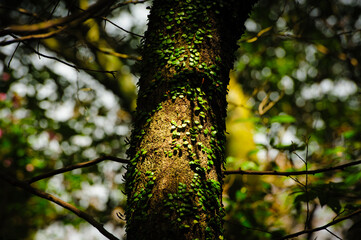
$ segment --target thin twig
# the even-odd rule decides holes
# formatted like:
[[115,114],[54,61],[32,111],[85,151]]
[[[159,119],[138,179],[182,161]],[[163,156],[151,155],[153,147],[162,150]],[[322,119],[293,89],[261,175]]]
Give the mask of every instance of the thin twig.
[[289,176],[292,180],[299,184],[301,187],[305,188],[305,185],[301,182],[295,177]]
[[115,5],[110,8],[110,11],[113,11],[114,9],[122,7],[129,4],[135,4],[144,3],[150,0],[130,0],[128,1],[127,1],[115,4]]
[[[308,183],[308,174],[306,173],[305,178],[305,187],[306,203],[306,219],[304,229],[307,229],[307,227],[309,224],[310,219],[309,218],[309,211],[310,213],[309,206],[309,200]],[[306,145],[306,154],[305,165],[306,171],[307,173],[308,169],[308,161],[307,157],[308,151],[308,145]]]
[[8,62],[7,67],[10,68],[10,64],[12,60],[15,55],[16,52],[20,45],[20,43],[18,43],[10,58],[10,60]]
[[58,0],[52,10],[49,17],[47,18],[50,19],[53,15],[60,2],[60,0]]
[[[274,35],[281,38],[292,39],[296,39],[310,41],[316,40],[320,40],[321,38],[310,38],[299,35],[297,35],[286,33],[279,32]],[[331,39],[335,37],[339,37],[339,36],[351,34],[356,33],[361,31],[361,29],[355,29],[353,30],[340,32],[333,35],[333,36],[328,37],[324,37],[321,39],[329,38],[327,39]]]
[[263,99],[259,105],[258,110],[260,116],[261,114],[261,116],[271,109],[274,105],[282,99],[284,95],[284,91],[283,90],[276,100],[272,101],[273,100],[269,101],[270,93]]
[[309,136],[307,140],[305,140],[306,146],[306,155],[304,160],[300,155],[295,152],[293,152],[296,156],[304,162],[305,166],[306,173],[305,180],[305,186],[304,184],[306,199],[306,219],[304,228],[306,231],[308,224],[309,226],[310,216],[309,218],[310,213],[309,206],[309,201],[308,184],[308,148],[308,143],[310,138]]
[[10,26],[1,31],[0,32],[0,36],[8,35],[9,34],[14,33],[27,35],[29,33],[35,33],[43,31],[47,31],[50,29],[55,28],[61,26],[68,25],[81,22],[95,15],[99,15],[100,10],[112,4],[116,0],[99,0],[94,4],[84,11],[83,12],[67,16],[67,17],[53,19],[33,24],[23,25],[16,25]]
[[[344,35],[346,35],[356,33],[361,31],[361,29],[355,29],[353,30],[340,32],[328,37],[323,36],[322,38],[315,38],[305,37],[301,35],[297,35],[285,32],[283,32],[273,33],[273,35],[282,39],[291,39],[302,40],[307,41],[307,42],[316,40],[325,39],[325,38],[330,39]],[[251,37],[239,40],[241,41],[239,42],[245,42],[249,41],[257,36],[252,36]],[[268,35],[268,37],[272,36],[272,35]],[[259,39],[259,36],[256,37],[258,37]]]
[[103,53],[111,55],[117,57],[124,59],[129,59],[139,61],[140,61],[143,59],[139,56],[134,56],[126,54],[116,52],[101,48],[95,48],[99,51]]
[[306,164],[306,162],[297,152],[293,152],[302,162]]
[[65,61],[53,56],[49,56],[42,53],[41,53],[35,49],[25,42],[22,43],[35,53],[39,55],[40,56],[50,59],[55,60],[66,65],[75,69],[78,71],[81,70],[92,72],[107,73],[112,74],[115,79],[115,74],[117,71],[98,70],[94,69],[90,69],[76,66],[77,65],[73,65]]
[[87,43],[88,45],[96,50],[106,54],[112,55],[123,59],[130,59],[140,61],[142,58],[139,56],[134,56],[126,54],[115,52],[108,49],[103,48],[99,47],[92,43],[88,42]]
[[335,234],[326,228],[325,230],[330,233],[330,234],[334,236],[338,239],[342,240],[343,239],[339,237]]
[[0,9],[5,9],[20,12],[18,13],[22,14],[33,17],[34,18],[43,20],[37,15],[38,14],[29,11],[23,8],[18,8],[7,6],[0,4]]
[[[103,16],[102,16],[98,18],[105,20],[103,21],[108,22],[119,29],[129,34],[139,37],[143,38],[144,36],[127,30],[121,27],[113,22],[107,18]],[[146,1],[126,1],[128,2],[119,3],[117,7],[110,8],[110,11],[112,11],[116,8],[126,5],[130,3],[142,3]],[[75,7],[78,9],[82,11],[86,11],[85,10],[79,7]]]
[[90,215],[85,212],[80,210],[74,206],[50,194],[33,187],[29,184],[23,181],[21,181],[9,176],[6,174],[1,172],[0,175],[0,179],[2,179],[12,185],[23,189],[24,190],[41,198],[46,199],[66,209],[67,209],[86,221],[96,228],[97,228],[100,233],[101,233],[106,237],[111,240],[120,240],[105,229],[102,224],[97,221]]
[[127,30],[121,27],[113,22],[107,18],[105,17],[100,17],[107,22],[108,22],[114,26],[127,33],[138,37],[142,38],[145,36],[132,32]]
[[0,46],[2,46],[9,45],[13,43],[22,42],[26,40],[32,40],[37,39],[37,40],[50,38],[59,33],[67,28],[67,26],[63,27],[61,27],[53,31],[52,31],[45,33],[36,34],[23,36],[24,37],[15,37],[16,36],[12,34],[8,34],[12,36],[16,39],[14,39],[0,42]]
[[24,181],[29,184],[30,184],[43,179],[51,177],[55,175],[63,173],[74,170],[75,169],[87,167],[97,164],[105,160],[109,160],[121,163],[125,163],[125,164],[129,163],[129,161],[125,159],[119,158],[112,156],[103,156],[93,160],[85,162],[80,163],[62,168],[43,174],[33,177],[27,180]]
[[[312,210],[310,212],[309,220],[308,224],[307,229],[311,229],[313,228],[312,223],[316,210],[318,206],[318,204],[314,203],[313,202]],[[309,233],[308,235],[307,233],[307,238],[305,239],[310,240],[311,240],[312,236],[313,233]]]
[[345,216],[330,222],[329,223],[319,227],[311,229],[309,229],[301,231],[291,234],[284,236],[281,238],[279,238],[279,240],[283,240],[297,237],[298,236],[309,233],[316,232],[321,230],[325,230],[329,227],[347,219],[349,219],[352,217],[361,213],[361,209],[359,209]]
[[286,176],[299,175],[312,174],[312,175],[320,173],[333,171],[338,170],[342,170],[345,168],[361,164],[361,160],[356,160],[356,161],[334,167],[324,168],[315,170],[303,171],[292,171],[288,172],[272,171],[254,171],[234,170],[229,170],[222,172],[226,175],[234,174],[249,175],[271,175]]

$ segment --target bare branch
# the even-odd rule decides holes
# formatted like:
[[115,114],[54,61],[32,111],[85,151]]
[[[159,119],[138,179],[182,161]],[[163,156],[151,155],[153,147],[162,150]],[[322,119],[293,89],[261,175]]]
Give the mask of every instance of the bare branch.
[[25,15],[30,16],[37,19],[41,19],[37,14],[29,11],[23,8],[15,8],[3,5],[0,4],[0,8],[3,9],[11,10],[16,11],[20,13]]
[[35,53],[39,55],[40,56],[50,59],[55,60],[66,65],[75,69],[78,71],[81,70],[92,72],[107,73],[111,74],[114,78],[117,71],[98,70],[94,69],[90,69],[76,66],[77,65],[73,65],[65,61],[53,56],[49,56],[42,53],[41,53],[35,49],[25,42],[22,43],[25,45]]
[[87,44],[91,47],[100,52],[107,54],[124,59],[130,59],[134,60],[139,61],[142,59],[140,56],[134,56],[126,54],[115,52],[105,48],[99,47],[89,42]]
[[295,177],[291,176],[289,176],[289,177],[303,188],[305,188],[305,185]]
[[325,230],[338,239],[342,240],[343,239],[339,237],[335,234],[329,230],[327,229],[325,229]]
[[72,212],[81,218],[88,222],[93,226],[98,229],[98,231],[104,235],[106,237],[111,240],[120,240],[105,229],[102,224],[97,221],[90,215],[85,212],[80,210],[74,206],[48,193],[42,191],[38,189],[31,186],[27,183],[22,181],[20,181],[1,172],[0,175],[0,179],[2,179],[12,185],[20,188],[32,194],[55,203],[56,204]]
[[16,52],[20,45],[20,43],[18,43],[10,58],[8,62],[7,67],[10,68],[10,64],[15,55]]
[[296,39],[308,41],[318,40],[327,38],[330,39],[344,35],[347,35],[356,33],[361,31],[361,29],[356,29],[348,31],[343,31],[335,34],[329,37],[315,38],[307,38],[303,36],[299,35],[295,35],[293,34],[280,32],[275,34],[275,36],[280,38],[287,39]]
[[43,39],[50,38],[67,28],[67,26],[63,27],[61,27],[53,31],[52,31],[45,33],[36,34],[23,36],[24,37],[15,37],[12,33],[11,35],[16,39],[5,41],[0,42],[0,46],[10,45],[10,44],[18,42],[22,42],[26,40]]
[[[324,40],[325,38],[330,39],[344,35],[347,35],[359,32],[361,31],[361,29],[355,29],[353,30],[340,32],[329,37],[322,36],[324,37],[320,38],[313,38],[305,37],[301,35],[297,35],[285,32],[283,32],[273,33],[273,36],[275,36],[279,38],[287,40],[287,39],[291,39],[307,41],[307,42],[317,40],[323,39]],[[260,36],[252,36],[254,37],[244,38],[246,39],[241,39],[240,42],[253,42],[257,40]]]
[[140,35],[136,33],[134,33],[123,28],[113,22],[107,18],[106,17],[102,17],[102,19],[108,22],[114,26],[127,33],[135,36],[143,38],[145,36],[141,35]]
[[271,175],[286,176],[303,175],[308,174],[312,174],[312,175],[320,173],[333,171],[338,170],[342,170],[345,168],[361,164],[361,160],[356,160],[356,161],[334,167],[324,168],[315,170],[303,171],[292,171],[288,172],[270,171],[252,171],[234,170],[230,170],[222,172],[226,175],[234,174],[249,175]]
[[[310,225],[310,221],[311,219],[309,217],[310,212],[309,207],[309,201],[308,184],[308,174],[306,173],[305,181],[305,185],[306,203],[306,210],[307,208],[306,217],[305,225],[304,229],[306,230],[308,225]],[[306,141],[305,139],[306,147],[306,154],[305,159],[300,158],[305,164],[305,169],[307,173],[308,171],[308,144],[310,137],[308,137]],[[300,157],[295,151],[294,154],[295,154]]]
[[265,97],[259,105],[258,111],[261,116],[271,109],[276,103],[282,99],[284,95],[284,91],[283,90],[277,99],[273,101],[269,101],[270,93]]
[[[108,22],[117,28],[129,34],[139,37],[144,37],[144,36],[127,30],[121,27],[112,21],[107,18],[103,16],[101,16],[100,19],[102,19],[107,22]],[[124,6],[130,3],[142,3],[146,1],[128,1],[126,2],[120,3],[118,4],[114,7],[110,8],[110,11],[114,10],[114,9],[119,7]],[[81,10],[82,11],[87,11],[83,9],[78,7],[77,9]]]
[[105,160],[109,160],[127,164],[129,161],[125,159],[119,158],[112,156],[103,156],[96,159],[89,161],[80,163],[62,168],[43,174],[33,177],[25,181],[26,183],[30,184],[43,179],[51,177],[55,175],[63,173],[74,170],[75,169],[87,167],[97,164]]
[[99,11],[111,5],[115,0],[107,1],[109,0],[99,0],[94,4],[84,11],[80,13],[70,15],[66,17],[54,19],[49,20],[33,24],[25,25],[16,25],[10,26],[0,31],[0,36],[11,34],[15,34],[26,35],[30,33],[36,33],[59,27],[60,26],[71,25],[75,25],[95,15],[99,15]]
[[126,1],[124,2],[118,3],[111,7],[110,10],[113,11],[114,9],[122,7],[129,4],[135,4],[144,3],[150,0],[128,0],[130,1]]
[[279,240],[283,240],[292,238],[305,234],[315,232],[322,230],[327,230],[327,228],[340,222],[350,218],[361,213],[361,209],[359,209],[343,217],[339,218],[324,225],[316,228],[310,229],[305,230],[291,234],[284,236],[281,238],[279,238]]
[[[16,42],[20,42],[25,40],[38,39],[42,39],[49,38],[63,31],[67,28],[78,24],[82,21],[84,21],[89,18],[94,17],[95,14],[99,16],[99,9],[104,9],[114,1],[99,0],[99,1],[87,9],[85,10],[81,9],[83,13],[74,14],[66,17],[48,20],[33,24],[23,25],[16,25],[10,26],[0,31],[0,36],[10,35],[12,34],[25,35],[22,37],[16,38],[12,40],[0,42],[0,46],[9,45]],[[0,5],[0,8],[15,10],[21,13],[40,19],[40,18],[36,13],[32,13],[26,10],[21,8],[17,8],[13,9]],[[132,3],[132,4],[143,3],[148,0],[139,1],[133,0],[135,1],[127,1],[120,3],[116,4],[114,7],[110,8],[110,12],[115,9]],[[101,18],[110,23],[121,30],[138,37],[143,37],[143,36],[129,31],[119,26],[105,17]],[[44,32],[45,31],[50,31],[45,33],[39,33],[37,32]],[[29,35],[29,33],[38,33]]]

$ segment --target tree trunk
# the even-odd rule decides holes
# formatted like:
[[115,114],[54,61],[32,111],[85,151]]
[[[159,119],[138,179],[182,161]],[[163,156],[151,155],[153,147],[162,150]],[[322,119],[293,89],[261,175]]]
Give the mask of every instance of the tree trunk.
[[222,169],[224,161],[226,102],[227,87],[229,80],[229,71],[233,63],[233,54],[237,47],[236,42],[240,37],[243,28],[243,24],[254,1],[236,0],[232,1],[212,0],[155,0],[149,16],[149,23],[142,49],[143,57],[136,116],[128,154],[131,160],[126,176],[126,189],[128,204],[126,211],[128,240],[155,239],[223,239],[222,219],[224,214],[221,200],[222,186]]

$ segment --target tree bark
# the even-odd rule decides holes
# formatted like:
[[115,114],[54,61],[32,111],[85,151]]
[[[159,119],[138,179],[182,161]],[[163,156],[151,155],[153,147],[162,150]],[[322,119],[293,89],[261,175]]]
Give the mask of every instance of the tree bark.
[[137,103],[137,110],[128,155],[131,160],[126,175],[126,189],[128,204],[126,211],[127,225],[127,240],[149,239],[223,239],[223,210],[221,198],[222,188],[222,169],[224,161],[226,102],[227,87],[229,80],[229,72],[234,60],[233,54],[237,47],[236,43],[242,33],[244,20],[246,19],[254,1],[190,0],[155,0],[149,16],[149,22],[143,45],[143,56],[141,77],[139,81],[139,93]]

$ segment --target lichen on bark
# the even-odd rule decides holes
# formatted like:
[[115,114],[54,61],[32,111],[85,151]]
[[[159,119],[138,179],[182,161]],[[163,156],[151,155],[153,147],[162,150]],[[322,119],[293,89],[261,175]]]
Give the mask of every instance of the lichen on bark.
[[[155,0],[149,16],[149,22],[142,49],[143,57],[136,115],[128,154],[131,160],[126,175],[126,191],[128,199],[128,205],[126,210],[128,239],[223,239],[223,211],[221,198],[222,188],[222,168],[224,161],[226,102],[227,87],[237,39],[233,34],[239,34],[251,4],[228,1],[198,0]],[[238,14],[246,14],[239,20]],[[243,4],[247,9],[239,8]]]

